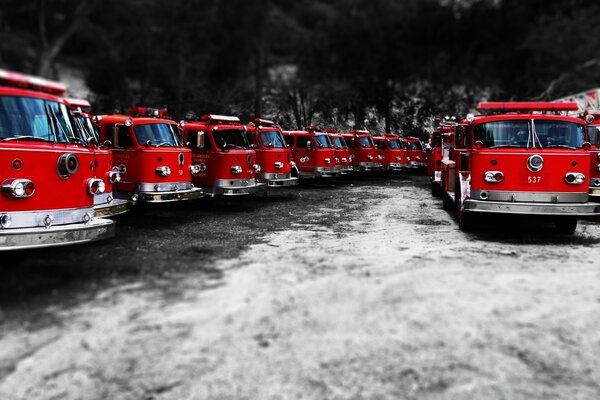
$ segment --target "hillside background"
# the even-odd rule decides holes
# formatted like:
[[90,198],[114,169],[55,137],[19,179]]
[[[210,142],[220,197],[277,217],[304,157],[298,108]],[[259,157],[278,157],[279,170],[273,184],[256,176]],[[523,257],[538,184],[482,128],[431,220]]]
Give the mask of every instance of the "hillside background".
[[80,0],[0,0],[0,67],[67,81],[74,95],[86,97],[94,103],[94,113],[122,112],[133,104],[168,107],[176,120],[191,114],[217,113],[238,115],[244,120],[257,116],[274,119],[288,129],[312,124],[343,129],[361,125],[376,132],[401,132],[425,137],[433,119],[442,115],[467,113],[479,100],[548,100],[600,85],[600,2],[577,0],[263,0]]

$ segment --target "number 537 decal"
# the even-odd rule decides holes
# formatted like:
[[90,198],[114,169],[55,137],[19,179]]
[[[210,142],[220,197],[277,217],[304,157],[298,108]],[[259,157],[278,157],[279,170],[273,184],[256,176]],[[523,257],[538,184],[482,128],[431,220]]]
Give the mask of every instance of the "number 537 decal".
[[527,182],[531,184],[537,184],[541,182],[541,176],[528,176],[527,178]]

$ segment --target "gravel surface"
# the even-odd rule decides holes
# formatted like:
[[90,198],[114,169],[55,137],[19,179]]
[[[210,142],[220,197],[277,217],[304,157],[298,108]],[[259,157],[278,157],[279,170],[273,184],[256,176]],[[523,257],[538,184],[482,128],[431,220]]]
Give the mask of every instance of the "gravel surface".
[[581,221],[574,236],[557,235],[546,221],[518,218],[485,218],[478,233],[460,233],[453,215],[442,210],[441,200],[431,198],[426,176],[410,176],[316,183],[282,191],[281,195],[150,208],[120,219],[116,239],[101,244],[4,255],[0,275],[0,399],[360,399],[600,399],[600,225],[597,220]]

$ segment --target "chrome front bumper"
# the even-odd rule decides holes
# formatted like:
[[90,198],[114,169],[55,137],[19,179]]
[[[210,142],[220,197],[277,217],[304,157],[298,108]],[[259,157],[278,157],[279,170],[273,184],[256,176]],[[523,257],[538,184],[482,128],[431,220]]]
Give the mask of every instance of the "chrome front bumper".
[[137,192],[137,199],[134,194],[129,197],[134,204],[139,202],[154,203],[159,203],[181,201],[197,199],[203,196],[203,190],[200,188],[192,188],[183,190],[159,192],[157,191],[147,192],[143,191]]
[[400,171],[406,168],[406,164],[396,163],[390,163],[387,168],[387,170],[392,171]]
[[341,175],[341,171],[335,167],[315,167],[314,171],[300,171],[300,178],[328,178],[337,177]]
[[58,246],[82,243],[111,238],[115,236],[115,221],[100,218],[96,218],[86,223],[82,223],[63,225],[52,225],[48,227],[5,229],[0,230],[0,251],[39,248]]
[[233,180],[222,179],[216,180],[211,192],[209,194],[213,196],[217,195],[228,196],[247,195],[254,194],[258,191],[264,189],[266,183],[259,183],[253,178],[249,179],[231,179]]
[[355,166],[354,170],[357,171],[367,171],[365,172],[374,171],[382,171],[383,167],[381,163],[369,162],[362,162],[357,166]]
[[487,213],[510,214],[547,215],[593,216],[594,215],[600,215],[600,203],[537,203],[527,202],[518,203],[514,202],[486,201],[470,199],[464,200],[464,212],[482,212]]
[[299,184],[299,178],[290,176],[292,175],[290,174],[263,173],[259,182],[266,185],[269,188],[286,187],[295,186]]
[[116,216],[125,213],[129,211],[129,201],[122,199],[114,199],[109,202],[101,204],[94,205],[94,217],[103,217],[107,218]]

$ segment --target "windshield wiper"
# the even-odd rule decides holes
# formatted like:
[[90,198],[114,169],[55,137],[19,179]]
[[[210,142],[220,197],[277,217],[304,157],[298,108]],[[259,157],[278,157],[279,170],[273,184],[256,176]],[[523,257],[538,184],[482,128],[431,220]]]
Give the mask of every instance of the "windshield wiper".
[[16,136],[0,139],[3,141],[23,140],[32,141],[47,142],[51,142],[53,141],[44,138],[32,136],[30,135],[18,135],[20,136]]
[[490,146],[489,149],[502,148],[518,148],[522,147],[522,146],[514,144],[504,144],[500,145]]
[[162,142],[158,144],[157,143],[156,147],[168,146],[173,147],[173,145],[171,143],[167,142]]
[[553,144],[551,145],[547,145],[544,147],[549,148],[561,148],[576,149],[576,147],[571,146],[563,144]]

